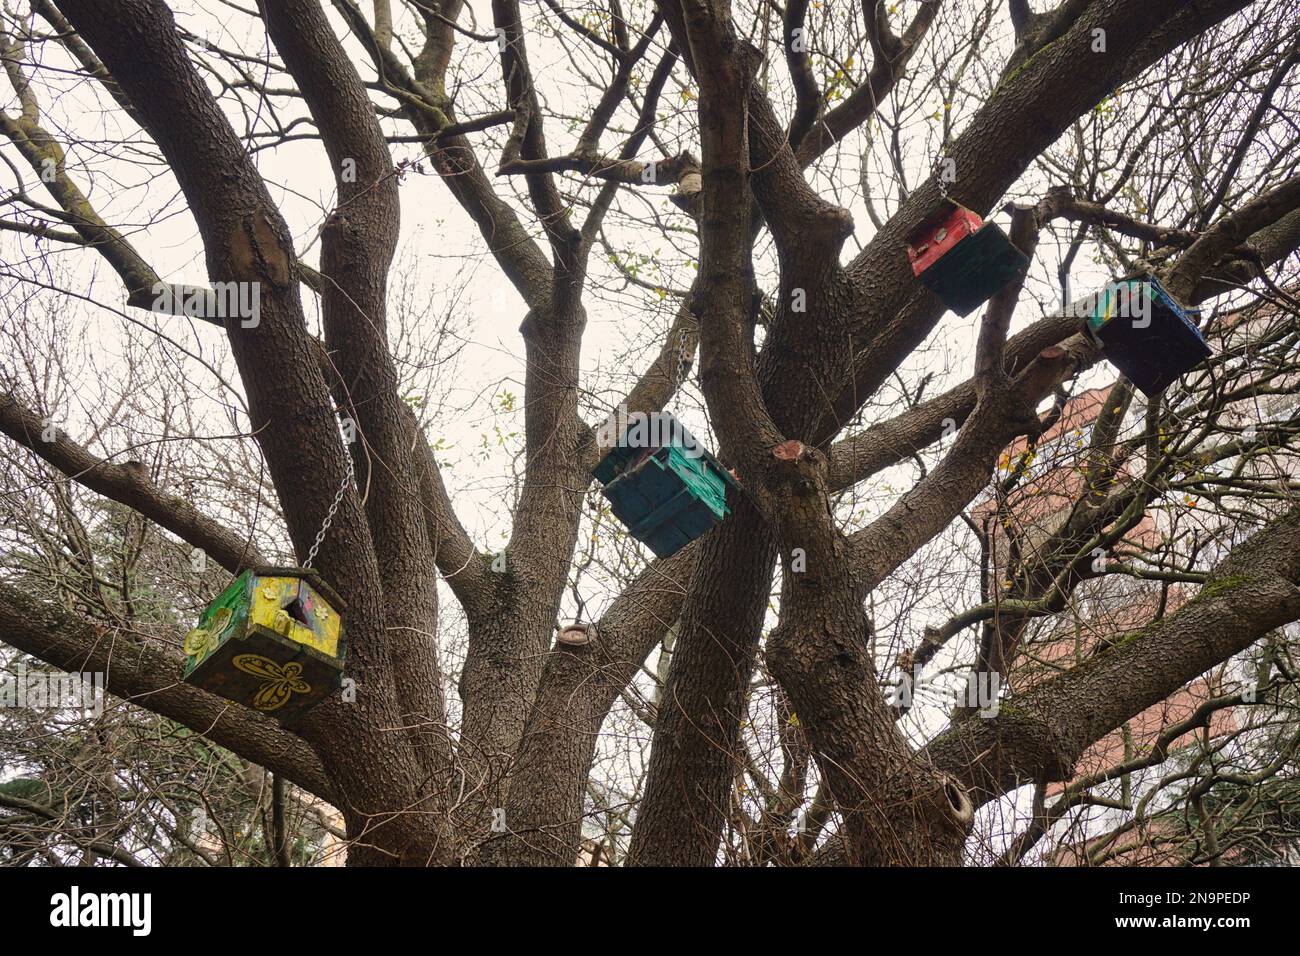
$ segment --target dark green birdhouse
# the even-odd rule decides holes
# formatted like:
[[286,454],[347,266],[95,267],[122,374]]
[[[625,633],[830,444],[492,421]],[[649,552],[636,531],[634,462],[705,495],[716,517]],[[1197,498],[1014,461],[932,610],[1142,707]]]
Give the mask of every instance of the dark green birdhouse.
[[1107,359],[1149,397],[1155,397],[1180,376],[1198,365],[1211,355],[1210,349],[1185,308],[1168,293],[1153,275],[1141,274],[1111,282],[1093,298],[1085,327]]
[[1028,270],[1028,256],[1013,244],[1000,227],[993,223],[984,223],[976,213],[948,200],[906,236],[909,259],[915,276],[942,301],[946,308],[964,317]]
[[610,450],[591,472],[603,485],[602,491],[616,517],[626,526],[633,537],[649,546],[658,558],[667,558],[726,518],[730,512],[726,500],[727,489],[740,487],[732,476],[670,413],[658,413],[624,422]]
[[345,607],[338,595],[312,570],[290,567],[264,567],[243,571],[201,615],[196,628],[187,633],[184,644],[186,660],[182,676],[184,681],[289,723],[329,695],[340,683],[346,654],[346,639],[342,618]]

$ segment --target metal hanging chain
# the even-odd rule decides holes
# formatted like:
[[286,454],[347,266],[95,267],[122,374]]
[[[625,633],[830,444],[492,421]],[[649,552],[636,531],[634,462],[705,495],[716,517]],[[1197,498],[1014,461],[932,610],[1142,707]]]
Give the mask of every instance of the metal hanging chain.
[[935,161],[932,172],[936,179],[943,199],[947,202],[952,202],[951,198],[949,194],[949,184],[944,174],[944,163],[947,158],[947,147],[945,146],[940,151]]
[[687,344],[688,332],[684,328],[679,334],[677,352],[677,363],[674,381],[674,389],[680,388],[685,383],[688,372],[690,361],[687,351]]
[[311,568],[316,557],[354,475],[354,464],[351,453],[346,453],[346,468],[344,477],[312,545],[302,566],[305,570]]

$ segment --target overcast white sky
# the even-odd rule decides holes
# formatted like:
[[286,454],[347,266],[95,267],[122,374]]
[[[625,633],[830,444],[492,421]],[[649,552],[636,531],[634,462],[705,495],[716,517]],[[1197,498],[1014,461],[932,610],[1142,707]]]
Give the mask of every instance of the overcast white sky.
[[[476,228],[426,165],[426,175],[408,173],[401,188],[403,231],[398,257],[413,301],[437,317],[451,311],[468,338],[452,374],[440,373],[447,404],[458,411],[438,419],[429,436],[444,441],[440,454],[459,514],[482,547],[496,549],[509,525],[503,501],[519,440],[497,447],[495,428],[521,429],[523,356],[518,332],[524,306],[492,261]],[[78,148],[77,158],[90,161],[94,179],[75,173],[106,220],[123,229],[166,281],[207,283],[202,248],[173,178],[156,164],[141,164],[133,151],[114,146],[106,157]],[[316,232],[334,200],[333,175],[320,144],[309,140],[257,152],[257,161],[308,262],[317,262]],[[611,367],[628,340],[655,347],[671,319],[671,308],[634,308],[588,298],[589,322],[584,348],[584,388],[607,393],[614,374],[629,377],[649,364],[649,351],[635,367]],[[43,80],[36,86],[50,126],[93,137],[123,138],[130,123],[98,88],[62,82],[64,95],[52,98]],[[926,346],[908,364],[910,371],[936,375],[926,394],[934,395],[970,373],[978,311],[965,319],[949,314]],[[226,18],[224,8],[206,3],[174,2],[180,24],[225,46],[258,56],[269,53],[266,36],[249,17]],[[65,300],[58,319],[88,333],[98,361],[111,363],[140,331],[109,310],[68,307]],[[582,111],[562,47],[530,34],[530,57],[546,103],[554,110]],[[66,283],[117,309],[125,307],[119,279],[86,251],[74,248],[57,253]],[[1014,331],[1055,307],[1059,296],[1054,277],[1059,245],[1046,238],[1012,327]],[[136,322],[152,323],[233,373],[223,333],[211,326],[132,310]],[[915,479],[910,464],[879,475],[851,509],[860,523]],[[482,88],[503,107],[494,49],[475,49],[461,36],[457,58],[467,79],[482,71]],[[937,592],[906,616],[913,627],[938,621],[969,595]],[[933,162],[926,143],[933,130],[915,127],[905,130],[906,158],[913,180]],[[857,184],[857,147],[844,150],[838,167],[820,175],[820,186]],[[1076,295],[1106,281],[1105,271],[1084,254],[1072,274]],[[873,230],[854,188],[834,193],[855,212],[858,244],[868,241]],[[657,230],[638,236],[611,224],[611,238],[651,253],[662,244]],[[701,439],[709,435],[696,395],[674,408]],[[31,242],[0,233],[0,259],[20,273],[19,251]],[[95,411],[73,407],[62,410],[67,431],[83,435]],[[553,153],[568,150],[576,133],[553,121],[546,128]],[[678,216],[665,188],[644,190],[649,203],[663,217]],[[1006,198],[1038,198],[1045,182],[1032,174]],[[593,581],[588,598],[595,617],[612,594]],[[974,97],[953,104],[958,130],[979,103]],[[1080,381],[1078,390],[1114,379],[1104,364]],[[489,4],[471,0],[480,30],[489,32]],[[1009,50],[1009,30],[1003,14],[992,40]],[[11,170],[0,165],[0,194],[13,186]],[[395,158],[420,158],[417,146],[396,147]],[[512,415],[502,411],[503,390],[517,397]],[[665,276],[665,285],[687,286],[690,275]],[[945,4],[943,17],[959,16],[965,4]],[[187,373],[202,381],[208,373],[187,360]],[[669,87],[668,106],[690,111]],[[878,169],[884,161],[879,148],[870,156],[869,169]],[[492,171],[498,157],[483,152],[479,159]],[[40,196],[39,182],[26,175],[27,190]],[[358,52],[363,78],[371,78],[370,66]],[[596,276],[610,273],[595,253]],[[602,145],[612,153],[620,144],[608,136]],[[231,112],[237,129],[244,129],[244,118]],[[661,158],[648,145],[641,158]],[[296,109],[280,102],[285,118]]]

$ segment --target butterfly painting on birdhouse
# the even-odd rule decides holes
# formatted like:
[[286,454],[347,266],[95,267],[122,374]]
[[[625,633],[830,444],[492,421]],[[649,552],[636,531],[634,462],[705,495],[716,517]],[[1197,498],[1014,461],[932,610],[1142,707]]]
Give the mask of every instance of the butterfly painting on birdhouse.
[[346,655],[346,639],[343,624],[344,603],[316,572],[300,568],[266,567],[243,571],[201,614],[196,627],[186,635],[183,646],[186,660],[182,676],[184,681],[289,723],[329,695],[340,682]]

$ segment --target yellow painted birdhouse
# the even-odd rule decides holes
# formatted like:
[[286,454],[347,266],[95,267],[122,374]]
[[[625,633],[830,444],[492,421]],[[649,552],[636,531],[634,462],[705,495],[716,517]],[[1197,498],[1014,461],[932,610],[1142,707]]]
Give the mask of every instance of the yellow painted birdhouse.
[[338,596],[313,570],[289,567],[263,567],[244,571],[201,615],[197,626],[185,637],[184,681],[289,723],[333,692],[341,680],[346,653],[346,638],[342,617],[346,607]]

